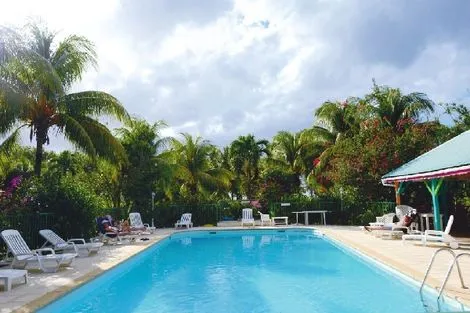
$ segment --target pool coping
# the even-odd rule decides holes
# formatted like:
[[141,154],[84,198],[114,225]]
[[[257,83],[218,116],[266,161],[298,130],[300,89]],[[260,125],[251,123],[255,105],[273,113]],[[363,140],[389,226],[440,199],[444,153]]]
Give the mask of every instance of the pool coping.
[[14,313],[29,313],[34,312],[48,305],[94,279],[102,275],[125,262],[131,260],[163,240],[164,240],[170,236],[175,232],[172,232],[161,237],[156,238],[153,242],[145,246],[141,249],[131,254],[107,268],[105,269],[95,269],[77,278],[73,279],[73,281],[67,285],[61,286],[31,301],[12,311]]
[[[420,287],[424,275],[401,262],[397,262],[388,257],[378,253],[366,247],[347,240],[333,231],[329,231],[326,227],[321,229],[317,229],[317,231],[321,232],[330,240],[339,244],[346,249],[351,250],[351,252],[357,254],[361,257],[365,257],[372,262],[377,264],[399,275],[404,279],[409,281],[412,283],[417,283]],[[463,312],[470,312],[470,300],[461,297],[453,291],[444,290],[443,296],[464,306],[467,311]],[[424,288],[434,292],[438,293],[442,282],[430,276],[427,280]]]
[[[420,287],[422,282],[407,274],[394,267],[387,264],[381,260],[368,255],[361,251],[355,248],[350,246],[345,243],[333,238],[317,229],[329,242],[338,248],[342,250],[346,250],[346,253],[352,254],[365,262],[377,267],[386,272],[392,276],[397,276],[397,279],[403,281],[403,283],[416,287]],[[461,306],[462,311],[457,312],[470,312],[470,307],[466,304],[456,297],[447,295],[444,291],[442,298],[444,302],[450,302],[451,305],[456,306]],[[439,291],[426,283],[423,287],[423,291],[426,293],[430,293],[436,296],[436,300]]]
[[[145,246],[141,249],[118,261],[114,264],[105,269],[95,269],[75,279],[70,283],[48,292],[12,311],[15,313],[27,313],[34,312],[44,307],[74,290],[129,260],[143,253],[160,242],[178,233],[182,233],[198,231],[215,231],[219,232],[228,231],[239,231],[297,229],[310,230],[315,231],[323,235],[333,244],[342,249],[345,249],[359,257],[388,272],[399,275],[401,280],[405,280],[412,284],[420,284],[420,274],[404,264],[397,264],[392,260],[386,260],[386,257],[377,254],[365,247],[358,247],[354,243],[345,241],[339,236],[335,236],[324,229],[319,229],[314,226],[289,225],[287,226],[270,226],[262,227],[258,226],[252,227],[198,227],[187,229],[178,230],[174,229],[167,234],[157,238],[151,243]],[[467,309],[470,307],[470,302],[450,292],[444,291],[443,296],[462,305]],[[431,276],[424,287],[430,291],[435,291],[439,284]]]

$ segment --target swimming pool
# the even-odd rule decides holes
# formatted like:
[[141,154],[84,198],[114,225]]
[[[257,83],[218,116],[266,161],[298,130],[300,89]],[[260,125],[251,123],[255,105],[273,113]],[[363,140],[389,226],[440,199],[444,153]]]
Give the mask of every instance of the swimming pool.
[[[427,293],[424,300],[419,296],[417,284],[410,280],[402,279],[352,251],[310,230],[300,229],[280,230],[196,231],[177,233],[40,310],[41,313],[52,312],[235,312],[413,312],[437,312],[436,294]],[[441,311],[463,311],[456,302],[448,300],[439,304]]]

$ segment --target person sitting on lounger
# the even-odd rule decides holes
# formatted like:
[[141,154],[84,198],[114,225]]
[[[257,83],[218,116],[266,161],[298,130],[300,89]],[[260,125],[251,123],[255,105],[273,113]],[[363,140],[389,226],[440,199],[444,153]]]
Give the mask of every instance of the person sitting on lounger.
[[106,233],[114,233],[117,235],[124,235],[129,234],[129,231],[123,231],[118,228],[119,227],[111,226],[111,222],[107,219],[103,219],[102,222],[103,227]]
[[411,213],[404,216],[403,217],[399,222],[391,224],[387,224],[378,226],[364,226],[364,229],[370,232],[374,230],[392,230],[396,229],[397,230],[401,230],[406,234],[408,231],[408,227],[410,226],[414,219],[414,217],[412,213]]

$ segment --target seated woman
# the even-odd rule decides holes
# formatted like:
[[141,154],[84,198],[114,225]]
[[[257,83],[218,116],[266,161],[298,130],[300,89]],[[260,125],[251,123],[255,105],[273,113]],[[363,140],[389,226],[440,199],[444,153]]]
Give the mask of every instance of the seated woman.
[[414,219],[413,214],[410,213],[402,217],[402,218],[399,222],[391,224],[387,224],[379,226],[363,226],[364,229],[370,232],[374,230],[400,230],[404,232],[405,234],[408,233],[409,228]]
[[112,226],[110,221],[107,219],[103,219],[102,222],[103,227],[106,233],[114,233],[117,235],[127,235],[131,233],[128,231],[124,231],[118,228],[119,227]]

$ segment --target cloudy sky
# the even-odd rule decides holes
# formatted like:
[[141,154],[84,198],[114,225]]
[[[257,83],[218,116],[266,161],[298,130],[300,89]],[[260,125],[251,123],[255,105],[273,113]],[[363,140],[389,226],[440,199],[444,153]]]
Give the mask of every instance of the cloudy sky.
[[61,37],[75,32],[95,41],[99,57],[99,71],[89,71],[76,89],[93,89],[107,91],[119,98],[131,114],[152,122],[163,119],[171,126],[165,133],[171,135],[183,132],[198,134],[221,146],[239,136],[249,133],[269,139],[279,130],[297,131],[312,125],[314,109],[327,100],[340,100],[350,96],[363,96],[370,88],[374,77],[378,83],[402,88],[404,92],[425,91],[434,101],[468,103],[470,96],[470,1],[462,0],[289,0],[108,0],[52,1],[0,0],[0,24],[21,25],[31,16],[43,18]]

